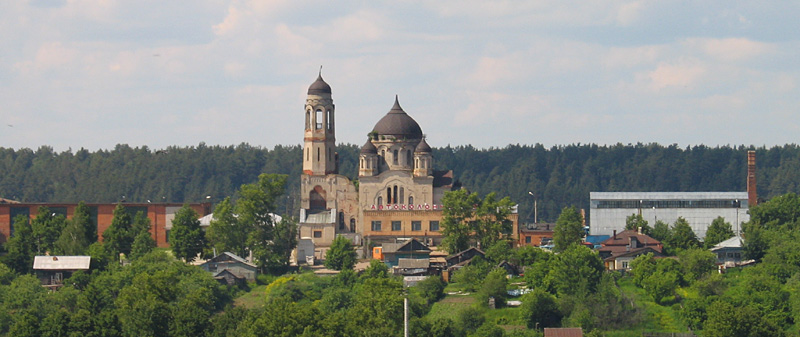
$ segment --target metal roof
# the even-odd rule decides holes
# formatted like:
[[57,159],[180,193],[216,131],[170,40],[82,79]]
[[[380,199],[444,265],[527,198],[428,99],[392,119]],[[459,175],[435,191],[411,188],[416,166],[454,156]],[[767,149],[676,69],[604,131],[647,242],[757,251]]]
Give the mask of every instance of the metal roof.
[[678,200],[733,199],[747,200],[747,192],[590,192],[590,199],[593,200]]
[[34,270],[88,270],[90,266],[91,256],[35,256],[33,267]]

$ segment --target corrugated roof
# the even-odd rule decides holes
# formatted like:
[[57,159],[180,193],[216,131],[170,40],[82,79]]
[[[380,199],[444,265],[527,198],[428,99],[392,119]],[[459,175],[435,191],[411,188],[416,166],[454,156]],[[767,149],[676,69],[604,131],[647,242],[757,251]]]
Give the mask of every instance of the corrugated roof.
[[88,270],[90,266],[91,256],[35,256],[33,267],[34,270]]
[[544,328],[544,337],[583,337],[582,328]]
[[399,258],[397,268],[410,269],[427,269],[430,265],[430,261],[427,259],[415,259]]
[[330,211],[324,211],[318,213],[310,214],[305,218],[307,219],[303,222],[305,223],[310,224],[326,224],[331,223],[331,218]]
[[743,246],[742,239],[739,237],[735,236],[733,237],[721,242],[715,246],[711,249],[713,251],[718,249],[727,248],[742,248]]

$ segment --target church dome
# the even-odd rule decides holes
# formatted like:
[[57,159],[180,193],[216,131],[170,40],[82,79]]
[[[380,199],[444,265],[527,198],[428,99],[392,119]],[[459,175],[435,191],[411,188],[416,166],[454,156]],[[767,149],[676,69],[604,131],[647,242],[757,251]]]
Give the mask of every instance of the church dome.
[[431,153],[432,151],[430,147],[427,143],[425,139],[423,138],[416,147],[414,151],[416,153]]
[[369,139],[361,148],[360,153],[363,154],[377,154],[377,149],[374,145]]
[[308,90],[307,94],[310,95],[331,94],[331,88],[322,78],[320,73],[318,77],[314,83],[312,83]]
[[372,131],[380,135],[387,135],[394,136],[397,138],[418,139],[422,139],[422,131],[418,123],[412,118],[401,108],[397,96],[394,105],[390,111],[376,124]]

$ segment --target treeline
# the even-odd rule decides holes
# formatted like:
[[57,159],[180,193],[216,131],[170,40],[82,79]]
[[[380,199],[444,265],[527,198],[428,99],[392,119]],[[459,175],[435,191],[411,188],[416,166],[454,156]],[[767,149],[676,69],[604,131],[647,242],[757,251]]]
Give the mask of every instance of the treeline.
[[[709,147],[703,145],[683,148],[674,145],[640,144],[623,145],[573,144],[546,148],[542,145],[510,145],[503,148],[478,149],[468,145],[432,149],[436,169],[451,169],[463,186],[482,195],[495,192],[501,197],[508,196],[519,205],[523,219],[533,215],[533,198],[527,192],[532,192],[538,201],[539,221],[554,221],[564,206],[588,207],[589,191],[746,191],[747,150],[757,150],[759,196],[764,199],[790,192],[800,192],[800,147],[794,144],[774,147],[731,146]],[[129,201],[200,202],[209,196],[216,203],[234,193],[243,184],[255,182],[260,173],[277,173],[289,175],[286,200],[281,200],[277,208],[294,215],[298,205],[302,150],[300,145],[278,146],[270,149],[243,144],[236,146],[210,146],[203,143],[190,147],[169,147],[163,150],[117,145],[114,149],[91,152],[85,150],[57,152],[45,145],[36,150],[0,148],[0,197],[27,202],[116,202],[124,196]],[[338,145],[340,173],[356,179],[359,145]]]

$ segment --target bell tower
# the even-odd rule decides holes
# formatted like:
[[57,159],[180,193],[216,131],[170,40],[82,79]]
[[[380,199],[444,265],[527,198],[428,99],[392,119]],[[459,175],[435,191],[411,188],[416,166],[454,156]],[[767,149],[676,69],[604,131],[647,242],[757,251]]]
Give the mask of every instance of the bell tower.
[[321,69],[317,79],[308,89],[305,107],[305,124],[303,156],[303,173],[307,175],[320,176],[338,172],[338,156],[335,150],[335,121],[334,114],[335,108],[331,96],[331,87],[321,78]]

